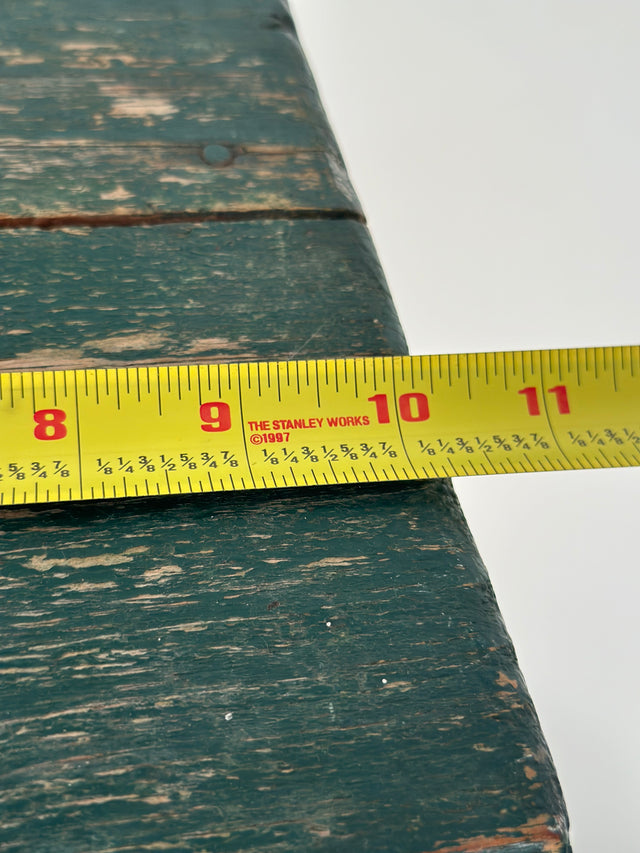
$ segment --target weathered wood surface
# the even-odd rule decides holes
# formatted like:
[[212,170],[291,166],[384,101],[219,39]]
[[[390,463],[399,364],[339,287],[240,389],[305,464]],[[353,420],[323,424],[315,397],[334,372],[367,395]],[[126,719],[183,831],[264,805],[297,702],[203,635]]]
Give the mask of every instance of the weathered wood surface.
[[125,363],[155,363],[337,356],[347,354],[391,354],[403,348],[403,337],[366,228],[356,222],[292,220],[233,223],[176,224],[167,226],[57,230],[14,229],[0,230],[0,299],[4,309],[0,319],[0,369],[85,366],[113,366]]
[[271,210],[360,211],[298,45],[286,6],[279,0],[214,4],[199,2],[104,0],[84,4],[54,0],[45,4],[10,2],[3,5],[0,94],[0,167],[3,177],[0,222],[57,216],[156,216],[167,213]]
[[[448,481],[106,502],[0,509],[0,848],[9,851],[174,851],[336,850],[542,853],[568,851],[566,817],[555,772],[487,577]],[[259,221],[41,230],[13,227],[0,231],[0,369],[403,352],[403,336],[367,231],[358,221],[313,219],[313,211],[328,211],[320,188],[307,218],[276,211]],[[7,33],[20,30],[21,54],[3,52],[10,81],[27,68],[34,87],[49,79],[51,46],[74,25],[80,38],[109,40],[115,58],[108,63],[109,85],[134,86],[137,93],[183,103],[173,83],[183,74],[196,100],[206,98],[210,111],[227,110],[226,143],[291,145],[293,162],[299,147],[321,145],[339,163],[282,3],[157,3],[122,4],[8,3]],[[3,135],[30,140],[31,150],[57,133],[79,139],[93,103],[96,69],[85,63],[55,66],[58,81],[49,100],[4,113]],[[205,139],[219,145],[215,120],[196,122],[184,118],[131,124],[119,116],[104,138],[113,149],[158,144],[168,157],[175,141],[196,152]],[[84,146],[68,147],[66,203],[74,210],[115,216],[122,199],[95,198],[121,181],[113,159],[103,160],[80,208],[82,178],[74,179],[73,159]],[[245,176],[218,185],[223,202],[195,194],[197,210],[247,210],[274,175]],[[270,105],[262,82],[265,62],[277,70],[281,56],[287,70],[274,80],[307,104],[307,116],[295,121],[262,121]],[[20,208],[62,226],[51,187],[27,178]],[[176,31],[175,76],[153,75],[153,56],[170,58],[168,35],[154,55],[162,27]],[[194,60],[195,44],[205,57],[230,44],[226,78]],[[15,216],[15,192],[0,187],[0,211]],[[345,209],[358,216],[351,190],[343,188]],[[235,61],[240,84],[228,94]],[[63,114],[57,92],[70,92]]]
[[339,488],[284,494],[250,494],[3,511],[2,567],[3,681],[2,777],[4,787],[2,833],[5,850],[143,850],[162,840],[170,850],[327,849],[400,851],[507,849],[533,851],[562,849],[557,793],[551,765],[482,564],[477,557],[448,482],[423,485]]

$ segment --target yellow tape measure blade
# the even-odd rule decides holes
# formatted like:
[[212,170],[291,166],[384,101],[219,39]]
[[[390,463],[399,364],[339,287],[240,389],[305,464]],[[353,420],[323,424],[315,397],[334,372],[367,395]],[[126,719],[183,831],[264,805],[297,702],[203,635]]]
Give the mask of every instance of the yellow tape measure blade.
[[73,500],[398,480],[470,475],[640,465],[640,346],[543,351],[338,359],[209,365],[158,366],[0,374],[0,503],[4,505]]

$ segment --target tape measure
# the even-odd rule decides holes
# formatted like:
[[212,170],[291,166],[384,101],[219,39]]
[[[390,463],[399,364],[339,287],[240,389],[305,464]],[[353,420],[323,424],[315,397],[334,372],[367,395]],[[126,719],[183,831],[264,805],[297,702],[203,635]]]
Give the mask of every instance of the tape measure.
[[349,483],[365,483],[499,473],[511,473],[640,465],[640,346],[515,352],[112,368],[0,373],[0,505]]

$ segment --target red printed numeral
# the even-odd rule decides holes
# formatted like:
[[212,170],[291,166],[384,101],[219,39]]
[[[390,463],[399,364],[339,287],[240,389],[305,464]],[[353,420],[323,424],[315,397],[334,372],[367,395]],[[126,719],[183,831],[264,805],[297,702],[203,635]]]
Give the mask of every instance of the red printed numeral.
[[388,400],[386,394],[378,394],[368,398],[368,402],[373,402],[376,407],[376,412],[378,423],[383,424],[390,423],[390,418]]
[[[562,385],[558,385],[548,389],[548,392],[555,395],[559,414],[570,414],[570,408],[566,386]],[[541,415],[537,388],[531,386],[519,390],[518,393],[524,395],[526,400],[529,415]]]
[[555,394],[559,413],[562,414],[569,414],[570,410],[566,386],[562,385],[558,385],[548,389],[548,392]]
[[62,439],[67,436],[67,428],[64,423],[67,417],[65,411],[60,409],[42,409],[34,412],[33,419],[37,425],[34,429],[34,435],[36,439],[49,441]]
[[[419,392],[413,392],[400,395],[398,399],[398,409],[401,419],[406,422],[419,422],[426,421],[430,415],[427,396]],[[368,398],[368,402],[373,402],[376,407],[376,412],[378,423],[385,424],[390,422],[389,406],[386,394],[378,394]]]
[[203,403],[200,407],[201,429],[206,432],[220,432],[229,430],[231,427],[231,417],[230,406],[226,403],[218,401],[219,402],[209,402]]
[[401,419],[407,422],[417,422],[426,421],[430,415],[427,396],[422,393],[417,392],[413,393],[406,393],[401,395],[398,400],[398,406]]

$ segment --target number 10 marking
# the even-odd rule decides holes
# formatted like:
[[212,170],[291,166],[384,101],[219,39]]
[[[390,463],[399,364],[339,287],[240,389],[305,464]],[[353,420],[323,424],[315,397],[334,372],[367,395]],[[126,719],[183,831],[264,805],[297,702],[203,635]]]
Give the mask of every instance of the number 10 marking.
[[[525,395],[529,415],[541,415],[538,397],[538,389],[532,386],[520,389],[517,393]],[[548,392],[555,395],[559,414],[570,414],[570,408],[568,400],[567,389],[565,385],[558,385],[548,389]]]
[[[426,394],[416,392],[411,393],[403,393],[398,399],[398,408],[401,419],[406,422],[420,422],[428,420],[430,416],[428,401]],[[373,402],[376,407],[376,415],[379,424],[386,424],[390,423],[390,416],[388,399],[386,394],[378,394],[368,398],[368,402]]]

